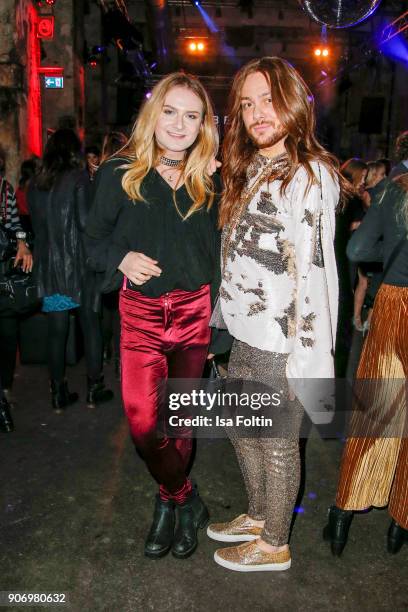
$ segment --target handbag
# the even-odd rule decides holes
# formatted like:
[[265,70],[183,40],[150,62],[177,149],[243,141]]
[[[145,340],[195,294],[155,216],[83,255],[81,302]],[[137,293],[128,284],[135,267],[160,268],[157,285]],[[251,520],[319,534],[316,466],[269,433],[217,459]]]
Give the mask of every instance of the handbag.
[[42,300],[37,296],[37,285],[31,272],[27,273],[23,272],[20,267],[14,267],[14,256],[8,260],[0,263],[0,314],[4,316],[7,315],[22,315],[27,314],[39,308]]
[[16,253],[17,249],[17,241],[14,232],[6,228],[0,223],[0,262],[6,261],[12,257]]

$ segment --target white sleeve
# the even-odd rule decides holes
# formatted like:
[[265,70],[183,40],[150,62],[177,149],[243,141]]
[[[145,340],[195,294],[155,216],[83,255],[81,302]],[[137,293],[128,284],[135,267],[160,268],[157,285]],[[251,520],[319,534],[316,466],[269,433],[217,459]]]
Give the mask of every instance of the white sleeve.
[[334,349],[336,333],[338,300],[338,288],[337,271],[334,250],[334,214],[339,198],[339,186],[322,164],[312,163],[317,181],[305,192],[307,181],[306,171],[302,168],[294,177],[294,185],[291,195],[291,200],[295,223],[296,299],[296,329],[293,351],[289,354],[286,370],[286,375],[293,390],[314,423],[328,422],[329,416],[331,421],[334,398]]

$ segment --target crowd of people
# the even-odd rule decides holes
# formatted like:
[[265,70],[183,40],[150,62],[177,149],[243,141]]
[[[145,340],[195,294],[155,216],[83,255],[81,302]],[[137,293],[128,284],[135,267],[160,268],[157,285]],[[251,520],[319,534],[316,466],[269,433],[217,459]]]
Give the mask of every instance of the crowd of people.
[[[233,571],[278,571],[290,568],[289,530],[300,481],[299,435],[303,411],[313,411],[322,399],[311,392],[307,381],[344,375],[335,365],[335,351],[349,351],[352,329],[367,336],[355,379],[375,381],[366,392],[367,411],[355,417],[344,449],[337,495],[324,534],[337,556],[346,544],[353,512],[375,506],[388,506],[392,521],[388,535],[388,551],[397,553],[408,531],[408,455],[405,393],[395,391],[394,381],[407,378],[408,362],[408,131],[397,142],[398,163],[391,172],[387,158],[367,163],[354,157],[341,165],[316,139],[313,97],[306,83],[287,61],[268,57],[246,63],[236,74],[230,94],[227,129],[222,148],[221,179],[217,170],[218,134],[210,98],[196,77],[179,72],[163,77],[141,109],[129,139],[118,133],[107,134],[101,151],[90,145],[82,159],[80,142],[72,130],[59,129],[50,136],[41,161],[25,165],[19,187],[20,214],[28,218],[20,222],[13,188],[2,178],[2,223],[17,234],[16,264],[33,273],[48,323],[48,362],[52,408],[61,413],[79,397],[69,390],[65,374],[65,349],[70,311],[77,311],[83,329],[88,382],[87,403],[92,407],[114,397],[103,381],[103,359],[114,355],[121,377],[122,399],[133,442],[158,488],[151,523],[144,546],[144,555],[155,560],[169,553],[182,560],[193,554],[198,544],[198,531],[209,523],[209,511],[190,475],[193,445],[191,429],[182,426],[176,436],[167,434],[168,407],[163,379],[200,379],[207,359],[230,349],[228,377],[272,388],[275,380],[285,381],[281,407],[290,417],[290,432],[285,438],[262,434],[250,438],[233,428],[228,432],[240,466],[248,496],[248,512],[225,523],[210,523],[206,533],[214,540],[232,545],[216,550],[214,562]],[[3,387],[0,416],[3,431],[13,430],[9,403],[17,346],[0,311],[0,377]],[[381,411],[383,429],[366,428],[371,414]],[[34,232],[33,254],[27,246],[26,230]],[[386,427],[392,421],[392,435]]]

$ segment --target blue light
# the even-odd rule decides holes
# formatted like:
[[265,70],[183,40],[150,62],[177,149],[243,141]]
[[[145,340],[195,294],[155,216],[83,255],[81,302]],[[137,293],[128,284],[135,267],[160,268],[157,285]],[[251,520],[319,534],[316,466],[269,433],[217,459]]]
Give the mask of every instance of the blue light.
[[294,508],[294,512],[300,514],[304,513],[305,511],[304,507],[302,506],[297,506]]
[[390,41],[385,43],[381,45],[381,47],[383,54],[392,59],[406,63],[408,63],[408,45],[406,41],[403,37],[397,35],[393,37]]
[[217,33],[218,29],[215,24],[210,17],[207,12],[203,9],[198,0],[195,0],[195,4],[203,19],[209,29],[211,33]]

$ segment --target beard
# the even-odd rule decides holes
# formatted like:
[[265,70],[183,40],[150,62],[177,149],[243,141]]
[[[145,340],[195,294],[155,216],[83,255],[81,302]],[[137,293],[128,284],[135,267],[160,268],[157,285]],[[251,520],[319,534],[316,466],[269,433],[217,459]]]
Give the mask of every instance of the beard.
[[[249,137],[255,146],[259,149],[269,148],[275,145],[287,135],[287,133],[283,127],[281,127],[274,130],[273,134],[268,134],[257,136],[253,135],[251,131],[247,133]],[[251,129],[258,124],[253,124],[250,128]]]

